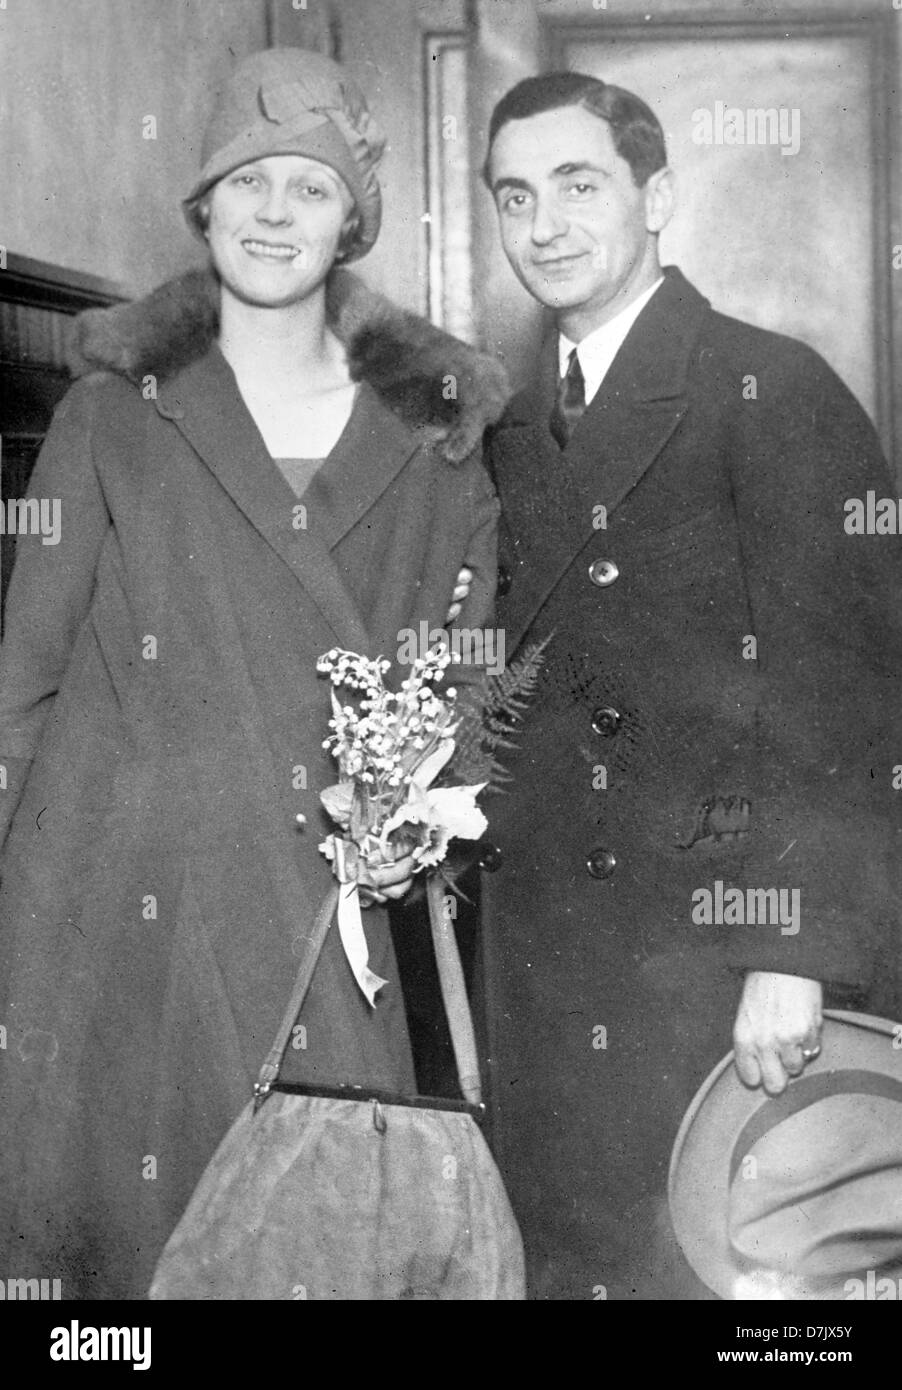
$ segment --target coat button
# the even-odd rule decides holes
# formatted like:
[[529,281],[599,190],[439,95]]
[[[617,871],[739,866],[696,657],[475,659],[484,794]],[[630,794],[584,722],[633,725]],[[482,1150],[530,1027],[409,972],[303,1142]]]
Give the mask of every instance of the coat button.
[[496,591],[499,596],[503,597],[509,592],[512,586],[512,575],[510,569],[504,565],[499,565],[497,573],[497,578]]
[[622,721],[622,717],[618,711],[611,707],[598,707],[593,711],[591,723],[593,729],[599,736],[607,738],[612,737],[617,733]]
[[502,855],[500,849],[494,844],[488,843],[483,846],[477,862],[479,866],[484,872],[493,873],[497,871],[501,866]]
[[619,568],[614,562],[603,559],[597,559],[589,566],[589,577],[594,584],[600,587],[606,587],[614,583],[619,576]]
[[611,851],[599,847],[590,851],[587,861],[587,869],[591,876],[598,879],[608,879],[613,873],[616,866],[616,858]]

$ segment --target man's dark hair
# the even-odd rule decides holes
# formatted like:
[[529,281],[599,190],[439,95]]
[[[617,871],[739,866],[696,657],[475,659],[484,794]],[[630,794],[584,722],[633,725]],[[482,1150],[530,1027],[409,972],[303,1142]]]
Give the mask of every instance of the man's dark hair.
[[653,173],[666,166],[667,156],[663,130],[653,111],[637,96],[626,90],[582,73],[560,71],[524,79],[511,89],[496,105],[491,118],[489,133],[489,149],[483,169],[483,179],[490,188],[491,149],[498,133],[507,123],[568,106],[582,106],[609,124],[616,152],[629,164],[635,185],[642,187]]

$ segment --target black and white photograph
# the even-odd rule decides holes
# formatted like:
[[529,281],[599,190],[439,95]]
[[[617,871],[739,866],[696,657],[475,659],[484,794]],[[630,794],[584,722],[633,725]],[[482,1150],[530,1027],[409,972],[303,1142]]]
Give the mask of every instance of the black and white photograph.
[[902,0],[0,0],[0,1322],[11,1334],[32,1303],[46,1321],[34,1363],[113,1361],[146,1371],[164,1302],[586,1301],[646,1305],[637,1335],[654,1343],[661,1305],[680,1303],[710,1335],[696,1365],[857,1362],[852,1304],[902,1301]]

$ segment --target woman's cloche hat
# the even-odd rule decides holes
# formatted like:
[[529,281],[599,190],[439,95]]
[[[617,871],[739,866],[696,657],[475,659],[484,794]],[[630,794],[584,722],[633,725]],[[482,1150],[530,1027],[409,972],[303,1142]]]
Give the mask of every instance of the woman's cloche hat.
[[241,165],[266,156],[285,154],[303,155],[328,165],[344,180],[353,196],[360,219],[358,231],[342,259],[353,260],[365,255],[376,241],[381,223],[381,193],[375,170],[385,149],[385,137],[369,112],[363,94],[347,73],[337,64],[322,55],[299,48],[277,48],[254,53],[239,62],[217,98],[202,142],[202,172],[182,207],[190,227],[197,235],[204,236],[201,200],[215,183]]

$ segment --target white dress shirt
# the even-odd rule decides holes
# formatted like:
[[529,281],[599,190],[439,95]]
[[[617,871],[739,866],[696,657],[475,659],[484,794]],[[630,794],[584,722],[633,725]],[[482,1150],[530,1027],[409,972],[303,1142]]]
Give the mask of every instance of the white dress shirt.
[[592,401],[634,322],[664,280],[662,275],[653,285],[611,320],[589,334],[577,345],[563,335],[559,334],[559,370],[562,378],[567,372],[570,355],[575,347],[578,351],[578,358],[585,382],[585,397],[587,405]]

